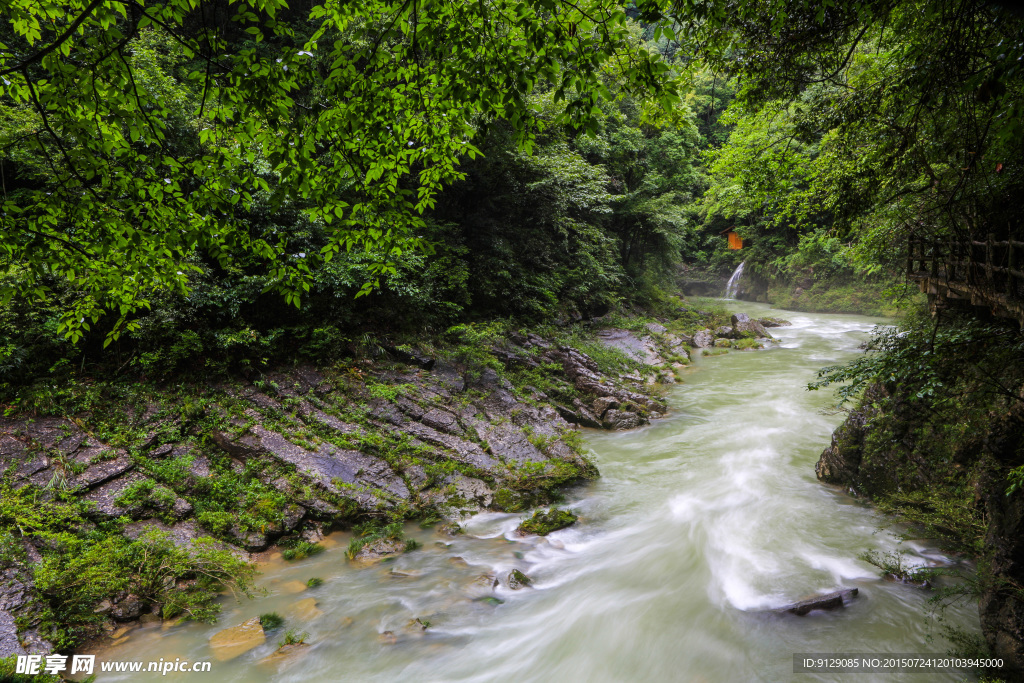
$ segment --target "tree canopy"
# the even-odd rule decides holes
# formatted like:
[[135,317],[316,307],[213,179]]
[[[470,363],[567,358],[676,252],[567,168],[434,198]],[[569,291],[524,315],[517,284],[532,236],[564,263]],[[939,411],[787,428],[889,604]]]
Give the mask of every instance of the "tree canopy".
[[[206,262],[223,269],[255,264],[269,272],[269,286],[298,306],[317,263],[353,248],[371,253],[364,292],[395,271],[397,259],[410,249],[428,249],[422,214],[435,205],[438,190],[463,176],[458,164],[479,154],[473,140],[479,127],[496,118],[512,123],[518,144],[529,150],[539,125],[528,96],[537,87],[549,88],[560,107],[555,122],[589,130],[595,127],[601,101],[631,91],[653,94],[666,106],[677,97],[665,64],[630,32],[624,8],[611,0],[451,3],[426,0],[337,1],[289,7],[281,0],[223,1],[171,0],[150,4],[132,0],[2,0],[0,95],[4,102],[0,139],[11,175],[5,174],[0,243],[9,270],[4,295],[53,296],[54,278],[73,289],[61,327],[73,340],[108,310],[118,318],[108,341],[133,324],[129,318],[161,289],[189,290],[189,279]],[[285,209],[326,237],[316,254],[294,248],[294,232],[271,219]]]

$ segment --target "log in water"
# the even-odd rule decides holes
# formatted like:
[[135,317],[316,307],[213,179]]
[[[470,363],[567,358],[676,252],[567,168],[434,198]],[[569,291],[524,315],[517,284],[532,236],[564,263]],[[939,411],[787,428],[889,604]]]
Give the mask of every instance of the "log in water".
[[[898,546],[890,534],[877,531],[884,518],[868,506],[815,480],[814,463],[843,415],[821,411],[832,402],[830,393],[804,391],[818,367],[854,358],[876,320],[862,317],[774,312],[793,321],[793,326],[771,330],[781,342],[770,349],[699,359],[683,384],[670,389],[671,415],[644,429],[623,433],[588,432],[587,437],[603,475],[597,482],[568,492],[566,505],[580,516],[580,523],[545,537],[519,537],[514,530],[525,514],[482,513],[465,521],[466,535],[450,538],[410,525],[410,534],[425,545],[388,563],[359,568],[344,559],[349,534],[332,535],[326,553],[296,564],[272,561],[261,578],[270,595],[254,601],[228,602],[218,625],[189,624],[163,629],[158,625],[135,631],[124,644],[99,654],[98,660],[212,660],[211,673],[170,675],[101,674],[99,680],[292,681],[742,681],[836,680],[827,676],[793,673],[793,653],[945,652],[948,648],[937,621],[929,616],[926,591],[886,581],[858,556],[866,550],[890,551]],[[265,643],[227,661],[215,661],[208,640],[219,631],[271,610],[288,620]],[[818,594],[853,588],[860,594],[844,608],[798,616],[772,611]],[[969,602],[946,610],[945,623],[977,633],[977,608]],[[904,544],[912,561],[931,564],[953,563],[926,540]],[[860,674],[856,681],[963,680],[959,674]],[[289,627],[309,633],[306,644],[269,659]],[[533,581],[515,591],[508,587],[507,577],[516,568]],[[766,306],[729,302],[752,316],[770,314]],[[310,577],[325,579],[322,586],[303,589]]]

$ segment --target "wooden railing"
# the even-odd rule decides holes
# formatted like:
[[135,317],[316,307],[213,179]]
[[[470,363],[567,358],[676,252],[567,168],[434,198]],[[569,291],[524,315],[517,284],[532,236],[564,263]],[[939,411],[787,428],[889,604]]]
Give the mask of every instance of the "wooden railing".
[[1015,318],[1024,327],[1024,242],[1013,239],[997,240],[991,232],[983,242],[976,239],[940,241],[911,237],[908,244],[907,265],[908,277],[919,282],[922,291],[928,294],[933,310],[945,304],[944,300],[969,299],[972,305],[988,307],[994,315]]

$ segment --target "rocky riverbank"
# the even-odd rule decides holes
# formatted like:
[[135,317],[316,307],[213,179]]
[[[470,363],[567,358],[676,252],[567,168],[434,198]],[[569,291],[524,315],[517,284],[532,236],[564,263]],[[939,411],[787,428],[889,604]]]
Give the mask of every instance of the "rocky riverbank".
[[982,629],[990,654],[1005,660],[1008,668],[997,673],[1010,681],[1024,680],[1024,597],[1020,588],[1024,579],[1024,497],[1008,491],[1006,469],[1019,462],[1024,438],[1024,412],[1018,404],[1007,410],[985,413],[976,421],[966,409],[961,417],[970,429],[958,428],[954,436],[937,434],[919,427],[921,416],[911,409],[899,388],[876,383],[869,387],[859,405],[833,434],[831,445],[824,450],[815,468],[820,481],[841,486],[878,502],[883,508],[923,527],[930,534],[938,536],[951,547],[977,559],[979,565],[976,592]]
[[[309,551],[323,532],[360,524],[377,529],[391,521],[413,518],[443,520],[481,509],[518,511],[555,500],[561,487],[598,475],[583,451],[578,427],[619,430],[636,428],[666,413],[657,385],[677,381],[693,350],[768,336],[759,322],[735,315],[730,326],[723,313],[681,310],[679,317],[631,324],[631,329],[598,324],[584,350],[537,334],[514,332],[440,348],[390,347],[328,367],[301,366],[269,372],[258,379],[107,388],[77,404],[87,409],[48,415],[14,414],[0,420],[0,466],[5,472],[3,516],[7,527],[24,529],[20,535],[5,532],[4,585],[0,589],[1,656],[69,649],[82,639],[116,631],[120,622],[182,618],[183,597],[203,603],[216,585],[197,587],[197,572],[187,559],[202,538],[211,537],[210,547],[242,559],[275,545],[293,553]],[[159,544],[164,554],[183,549],[177,568],[161,575],[159,585],[122,581],[70,595],[54,580],[75,567],[68,553],[100,542],[112,544],[106,562]],[[26,531],[31,508],[49,516]],[[388,540],[384,553],[402,551],[401,538]],[[224,568],[222,578],[230,582],[241,569]],[[361,553],[379,552],[383,545],[369,542]],[[212,556],[221,568],[231,564],[223,554]]]

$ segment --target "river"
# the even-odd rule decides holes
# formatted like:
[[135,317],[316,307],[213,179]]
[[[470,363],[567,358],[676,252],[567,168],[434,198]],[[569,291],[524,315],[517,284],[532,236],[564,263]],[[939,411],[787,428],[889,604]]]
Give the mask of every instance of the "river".
[[[894,536],[878,529],[884,518],[866,504],[815,480],[814,464],[843,415],[823,410],[832,402],[831,391],[808,392],[804,388],[821,366],[852,359],[878,320],[857,316],[792,313],[730,300],[731,309],[787,317],[794,325],[771,330],[780,341],[769,349],[698,358],[682,383],[669,389],[670,415],[643,429],[617,433],[588,431],[587,440],[603,476],[567,493],[566,505],[582,516],[578,525],[543,538],[518,538],[513,531],[523,515],[486,513],[464,520],[465,534],[451,539],[410,524],[408,533],[425,547],[369,569],[351,566],[343,556],[350,534],[331,534],[326,553],[298,563],[269,562],[260,583],[270,594],[253,601],[227,601],[220,623],[139,628],[121,645],[98,654],[98,660],[212,660],[210,674],[100,674],[99,681],[173,680],[233,682],[388,681],[687,681],[706,683],[733,681],[895,680],[962,681],[956,674],[793,674],[793,653],[944,653],[948,648],[925,591],[885,581],[858,556],[868,550],[890,551],[898,546]],[[273,610],[309,634],[309,647],[289,658],[266,662],[282,632],[270,633],[267,644],[225,663],[213,659],[207,641],[216,631]],[[860,594],[846,609],[800,617],[762,611],[840,587],[858,587]],[[978,633],[977,606],[967,603],[947,608],[942,623]],[[534,578],[533,587],[517,591],[485,585],[480,576],[491,572],[503,579],[514,567]],[[945,564],[954,562],[925,540],[903,544],[916,563]],[[309,577],[322,577],[324,585],[294,594]],[[416,617],[430,624],[426,631],[408,622]]]

